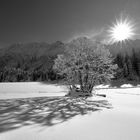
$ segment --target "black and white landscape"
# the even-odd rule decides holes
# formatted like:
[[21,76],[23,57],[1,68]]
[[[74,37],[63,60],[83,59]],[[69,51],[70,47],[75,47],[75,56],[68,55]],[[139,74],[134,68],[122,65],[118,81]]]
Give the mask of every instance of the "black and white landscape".
[[140,0],[63,0],[1,0],[0,3],[0,140],[79,140],[139,140],[140,138],[140,61],[140,23],[139,18],[140,8]]

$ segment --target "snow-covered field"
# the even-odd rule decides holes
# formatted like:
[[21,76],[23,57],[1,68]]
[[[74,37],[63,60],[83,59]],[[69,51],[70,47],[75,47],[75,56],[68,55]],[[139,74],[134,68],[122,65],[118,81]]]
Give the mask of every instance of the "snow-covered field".
[[37,82],[19,82],[21,83],[16,82],[14,83],[0,83],[0,99],[4,99],[19,98],[35,97],[50,96],[64,96],[66,94],[67,90],[67,88],[66,87],[54,84],[50,85],[52,84],[48,84]]
[[[140,140],[140,88],[131,88],[131,85],[124,85],[123,87],[127,87],[129,88],[124,88],[108,89],[101,86],[96,87],[101,89],[97,89],[95,93],[101,94],[105,94],[108,96],[106,98],[100,97],[92,97],[86,100],[89,103],[94,102],[100,106],[95,106],[95,110],[89,111],[90,106],[85,106],[76,104],[76,106],[70,105],[73,107],[69,113],[64,110],[68,109],[66,107],[70,101],[67,102],[63,97],[57,97],[62,96],[67,93],[67,88],[63,86],[57,85],[51,85],[36,82],[34,83],[28,82],[30,83],[0,83],[0,106],[1,110],[0,127],[0,140]],[[51,115],[46,117],[47,111],[43,110],[47,105],[55,105],[59,112],[53,110]],[[61,115],[72,115],[67,118],[67,116],[63,117],[63,121],[61,118],[61,123],[56,124],[59,118],[55,116],[58,112],[59,116],[61,111]],[[48,120],[46,119],[50,119],[55,117],[56,125],[49,125]],[[40,109],[32,110],[28,113],[26,109],[34,108],[34,105],[43,107]],[[105,107],[106,103],[107,102],[111,104],[111,108],[109,109]],[[21,99],[27,97],[39,97],[36,99]],[[26,120],[26,123],[23,125],[19,124],[21,120]],[[32,124],[27,123],[27,120],[37,122]],[[5,107],[5,103],[9,105],[9,109]],[[16,124],[15,122],[15,118],[11,118],[16,115]],[[10,123],[5,122],[10,118]],[[8,130],[8,126],[11,127],[12,125],[12,129]],[[22,98],[19,100],[13,99],[15,98]],[[22,110],[22,114],[18,114]],[[38,98],[42,96],[44,98]],[[19,108],[17,105],[19,102]],[[19,109],[21,104],[21,110]],[[8,114],[9,111],[12,114]],[[41,120],[43,115],[43,121]],[[31,120],[35,118],[37,120]],[[13,107],[15,107],[12,112]],[[8,112],[3,112],[6,110]],[[24,116],[22,115],[24,111]],[[81,111],[85,111],[84,113]],[[13,100],[6,100],[11,99]],[[68,113],[64,114],[63,113]]]

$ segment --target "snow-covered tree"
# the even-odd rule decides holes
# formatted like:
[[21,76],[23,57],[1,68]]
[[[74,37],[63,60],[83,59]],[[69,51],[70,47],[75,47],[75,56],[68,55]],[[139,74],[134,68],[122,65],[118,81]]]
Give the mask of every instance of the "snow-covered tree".
[[103,44],[99,43],[85,37],[81,38],[79,38],[74,40],[67,44],[65,52],[63,55],[58,55],[57,59],[55,61],[54,67],[53,67],[60,75],[64,75],[66,79],[65,81],[66,81],[69,86],[71,91],[72,91],[77,88],[77,85],[81,85],[79,89],[82,94],[86,93],[91,94],[93,89],[95,85],[109,81],[113,76],[114,72],[117,67],[117,65],[113,64],[113,59],[108,49],[105,48]]

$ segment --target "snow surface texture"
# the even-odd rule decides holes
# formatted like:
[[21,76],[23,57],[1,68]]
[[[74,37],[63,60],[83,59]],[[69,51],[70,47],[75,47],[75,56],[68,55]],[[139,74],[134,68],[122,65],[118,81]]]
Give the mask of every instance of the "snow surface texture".
[[22,82],[18,83],[18,82],[16,83],[0,83],[0,99],[4,99],[19,98],[37,97],[48,96],[63,96],[67,93],[68,89],[66,87],[57,85],[54,84],[54,85],[37,82]]
[[[63,108],[64,109],[59,111],[53,110],[53,114],[50,115],[50,118],[54,117],[58,113],[65,110],[67,105],[67,101],[69,104],[72,100],[64,100],[62,96],[66,94],[67,90],[64,86],[50,85],[43,84],[39,83],[0,83],[0,98],[3,99],[14,98],[37,97],[33,100],[27,99],[0,100],[1,104],[0,103],[1,107],[5,108],[5,103],[11,107],[7,110],[7,114],[10,110],[11,115],[9,116],[2,110],[1,114],[4,119],[5,116],[5,120],[1,121],[1,126],[5,126],[0,131],[0,140],[47,140],[101,140],[140,140],[140,88],[128,88],[104,89],[100,86],[101,89],[96,90],[96,93],[101,94],[106,94],[108,98],[98,97],[92,97],[87,99],[87,104],[94,100],[97,108],[98,103],[102,110],[95,108],[98,110],[93,110],[86,112],[78,113],[85,108],[90,110],[90,106],[87,107],[80,102],[76,102],[77,107],[71,104],[72,108],[71,117],[65,121],[59,122],[58,117],[55,121],[56,125],[49,126],[48,122],[49,118],[45,120],[46,114],[41,113],[46,113],[45,111],[39,112],[41,110],[37,110],[38,105],[39,106],[49,106],[51,110],[55,104],[57,109]],[[19,123],[16,124],[14,119],[14,117],[9,125],[14,126],[12,130],[6,131],[7,128],[6,123],[7,125],[6,119],[14,115],[18,116],[17,121],[23,120],[27,122],[21,127]],[[108,109],[103,107],[107,102],[111,104],[112,108]],[[31,109],[35,107],[36,109],[34,113],[32,109],[28,113],[26,109]],[[12,111],[11,100],[15,108],[12,115]],[[31,122],[37,120],[40,123],[36,123],[29,125]],[[45,125],[42,125],[41,117],[44,116],[43,123]],[[26,114],[24,117],[23,114],[18,114],[22,109],[22,113]],[[32,119],[36,116],[33,116],[37,114],[36,120],[33,120]],[[17,107],[17,102],[22,106]],[[27,121],[29,118],[30,116],[31,121]],[[49,98],[48,96],[54,96]],[[56,102],[53,102],[55,98]],[[67,112],[67,116],[70,112]],[[21,107],[21,110],[17,110],[20,108]],[[47,103],[47,98],[49,100]],[[102,104],[98,102],[99,100]],[[44,107],[42,107],[43,111]],[[23,103],[26,102],[26,104]]]

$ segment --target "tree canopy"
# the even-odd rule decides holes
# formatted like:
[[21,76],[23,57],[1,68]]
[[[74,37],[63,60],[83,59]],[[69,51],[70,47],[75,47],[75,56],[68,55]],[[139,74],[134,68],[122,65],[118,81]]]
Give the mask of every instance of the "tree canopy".
[[94,86],[100,83],[103,83],[108,81],[112,78],[114,73],[117,66],[116,64],[113,64],[113,60],[112,56],[107,48],[105,48],[103,44],[99,43],[85,37],[83,38],[79,38],[74,40],[67,44],[67,46],[64,54],[62,55],[58,55],[53,68],[61,75],[65,75],[65,80],[70,87],[70,90],[78,86],[75,85],[80,85],[80,90],[84,93],[89,92],[87,93],[91,93]]

